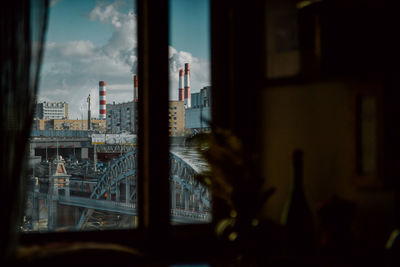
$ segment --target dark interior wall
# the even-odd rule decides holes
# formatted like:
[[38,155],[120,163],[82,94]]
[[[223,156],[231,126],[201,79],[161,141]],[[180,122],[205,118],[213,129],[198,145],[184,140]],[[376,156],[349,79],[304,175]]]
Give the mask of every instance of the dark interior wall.
[[355,202],[357,209],[354,224],[355,233],[369,244],[382,247],[387,239],[394,226],[394,193],[389,190],[378,189],[364,190],[356,186],[354,182],[354,117],[352,92],[349,85],[345,82],[318,82],[309,84],[299,85],[279,86],[266,89],[263,94],[263,145],[264,149],[263,166],[267,185],[276,187],[276,192],[267,203],[265,209],[265,214],[274,220],[279,221],[285,203],[289,196],[289,187],[291,179],[291,153],[298,148],[304,150],[304,188],[310,208],[313,209],[317,233],[321,230],[315,215],[316,205],[334,194]]

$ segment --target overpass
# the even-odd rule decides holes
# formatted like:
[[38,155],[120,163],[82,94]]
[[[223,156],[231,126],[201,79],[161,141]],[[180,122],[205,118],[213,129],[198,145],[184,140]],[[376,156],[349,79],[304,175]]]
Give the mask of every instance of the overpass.
[[96,153],[126,153],[133,150],[136,145],[136,135],[126,134],[96,134],[89,131],[32,131],[29,142],[30,146],[30,157],[34,158],[41,155],[42,160],[53,158],[57,153],[61,154],[65,158],[72,154],[77,158],[81,159],[96,158]]

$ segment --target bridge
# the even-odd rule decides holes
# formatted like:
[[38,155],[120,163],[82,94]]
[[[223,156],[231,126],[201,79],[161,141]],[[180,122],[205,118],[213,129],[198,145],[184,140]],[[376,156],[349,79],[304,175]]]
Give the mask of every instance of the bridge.
[[[76,228],[82,230],[86,229],[89,222],[93,223],[94,211],[107,212],[114,215],[119,218],[122,216],[138,216],[136,203],[137,197],[137,175],[136,171],[137,163],[136,149],[122,155],[114,161],[110,165],[97,181],[81,180],[68,180],[68,188],[59,188],[64,192],[53,195],[35,190],[29,196],[34,199],[40,199],[48,201],[49,205],[49,223],[55,222],[54,216],[55,208],[50,208],[51,203],[65,206],[78,207],[83,210],[77,223]],[[171,208],[170,212],[171,218],[171,222],[176,224],[193,223],[204,223],[211,221],[210,208],[210,194],[206,188],[195,179],[196,174],[207,168],[207,164],[201,160],[196,152],[185,149],[174,149],[170,154],[170,174]]]

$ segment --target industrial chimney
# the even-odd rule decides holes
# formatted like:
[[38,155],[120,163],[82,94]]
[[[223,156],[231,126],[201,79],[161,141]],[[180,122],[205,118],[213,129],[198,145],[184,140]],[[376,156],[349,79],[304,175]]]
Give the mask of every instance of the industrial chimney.
[[179,87],[178,91],[179,101],[184,101],[184,77],[183,79],[184,74],[183,73],[183,69],[180,69],[179,72]]
[[134,102],[138,102],[138,80],[137,75],[134,75],[134,93],[133,91],[134,95]]
[[189,63],[185,63],[185,67],[184,84],[184,104],[186,108],[190,108],[191,106],[191,102],[190,85],[190,74]]
[[88,105],[88,130],[91,130],[91,100],[90,93],[87,99]]
[[104,81],[100,81],[99,84],[99,118],[102,119],[106,119],[106,82]]

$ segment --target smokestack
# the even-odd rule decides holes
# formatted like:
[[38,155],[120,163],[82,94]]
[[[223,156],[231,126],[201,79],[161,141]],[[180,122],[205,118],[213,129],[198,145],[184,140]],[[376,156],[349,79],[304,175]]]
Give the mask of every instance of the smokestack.
[[134,75],[134,101],[137,102],[138,102],[138,80],[137,75]]
[[178,91],[179,101],[184,101],[184,83],[183,78],[184,74],[183,73],[183,69],[180,69],[179,72],[179,87]]
[[184,84],[184,104],[186,108],[190,108],[191,106],[191,102],[190,85],[190,74],[189,63],[185,63],[185,67]]
[[88,105],[88,130],[91,130],[91,102],[90,93],[87,99]]
[[99,118],[102,119],[106,119],[106,82],[104,81],[100,81],[99,84]]

